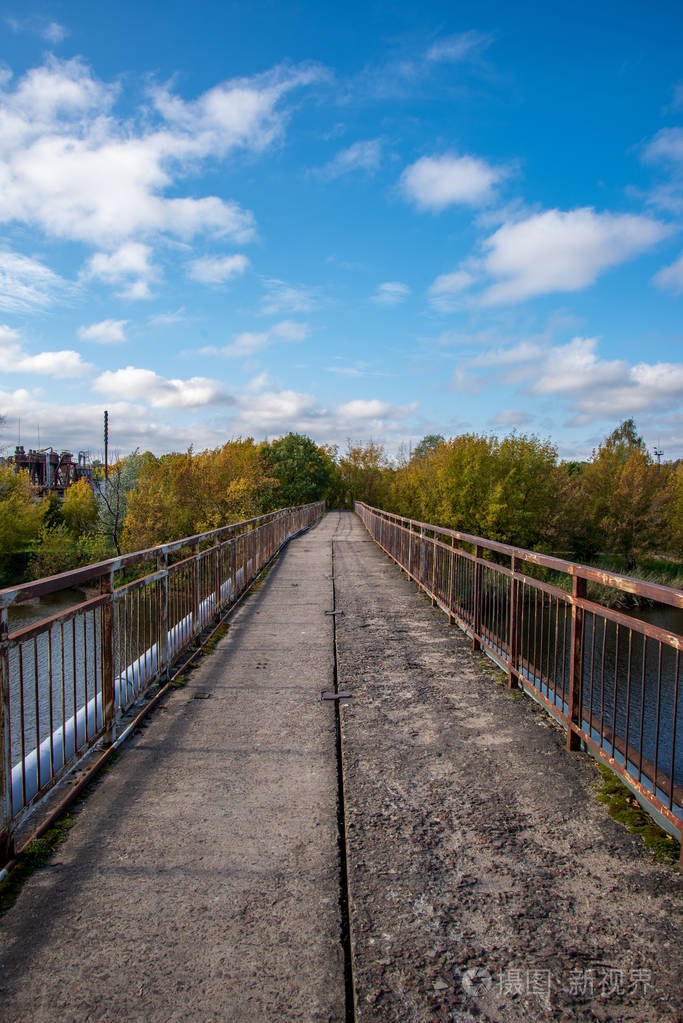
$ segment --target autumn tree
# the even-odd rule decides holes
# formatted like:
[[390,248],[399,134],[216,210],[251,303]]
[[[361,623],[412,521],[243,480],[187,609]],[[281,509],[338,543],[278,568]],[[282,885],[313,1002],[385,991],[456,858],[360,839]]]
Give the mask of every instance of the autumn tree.
[[63,521],[72,532],[79,535],[92,529],[98,520],[99,507],[91,486],[86,479],[81,479],[67,489],[61,509],[61,514]]
[[365,444],[353,444],[349,440],[345,453],[338,458],[337,469],[339,476],[339,488],[342,507],[352,508],[355,499],[374,506],[385,507],[389,503],[391,482],[393,475],[393,468],[383,446],[370,441]]
[[30,482],[29,474],[24,471],[15,472],[11,465],[0,465],[0,575],[5,583],[11,582],[24,571],[21,563],[39,539],[45,508],[44,504],[38,498],[38,491]]
[[583,472],[580,498],[586,502],[593,530],[601,550],[624,557],[627,569],[633,566],[636,555],[661,548],[666,544],[667,520],[667,489],[669,470],[654,463],[632,419],[627,419],[608,436],[593,454],[592,460]]
[[184,453],[172,453],[149,462],[141,472],[135,488],[127,496],[127,511],[121,546],[128,551],[152,546],[173,539],[180,539],[261,514],[274,506],[274,493],[277,481],[267,475],[261,447],[249,438],[231,441],[219,448],[195,454],[191,449]]

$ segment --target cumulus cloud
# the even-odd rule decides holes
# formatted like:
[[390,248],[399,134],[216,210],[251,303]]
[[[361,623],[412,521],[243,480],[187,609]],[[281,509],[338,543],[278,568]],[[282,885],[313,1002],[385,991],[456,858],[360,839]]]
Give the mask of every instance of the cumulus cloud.
[[405,169],[400,180],[400,187],[405,197],[423,210],[438,212],[453,204],[482,205],[492,198],[494,186],[504,177],[505,171],[493,167],[477,157],[448,154],[440,157],[423,157]]
[[249,259],[241,253],[222,257],[204,257],[191,261],[188,268],[188,276],[192,279],[208,285],[221,285],[244,273],[249,265]]
[[670,291],[677,294],[683,293],[683,252],[674,263],[659,270],[653,279],[656,286],[661,289]]
[[281,390],[251,394],[240,401],[239,421],[242,429],[246,429],[257,435],[280,434],[292,430],[309,434],[322,439],[341,440],[348,436],[349,430],[366,430],[389,433],[415,411],[416,405],[397,406],[377,399],[355,399],[348,402],[327,407],[322,405],[311,395],[290,390]]
[[131,299],[143,299],[151,297],[149,283],[158,277],[157,271],[150,261],[152,251],[149,245],[134,241],[126,241],[111,252],[97,252],[89,259],[82,276],[86,279],[99,279],[107,283],[123,286],[119,296]]
[[398,411],[398,407],[386,402],[376,399],[365,400],[361,399],[355,399],[338,406],[338,411],[346,420],[359,420],[383,418],[389,416],[396,415]]
[[5,325],[0,325],[0,370],[6,373],[21,372],[48,376],[63,379],[86,377],[92,372],[93,367],[83,361],[79,353],[72,350],[49,351],[32,354],[27,353],[20,340],[18,332]]
[[92,341],[99,344],[105,344],[118,343],[126,341],[125,330],[127,320],[118,320],[108,319],[86,327],[84,326],[79,328],[78,335],[82,340],[88,341]]
[[597,213],[591,208],[579,208],[571,211],[549,210],[515,223],[506,223],[484,242],[486,253],[483,262],[484,271],[495,280],[480,296],[484,305],[518,302],[534,296],[559,291],[575,291],[591,285],[603,271],[628,260],[653,247],[669,233],[663,224],[646,217],[623,214]]
[[57,295],[65,293],[71,286],[48,267],[37,260],[9,251],[0,251],[0,310],[15,313],[23,313],[30,312],[37,308],[44,308],[52,304]]
[[380,139],[374,139],[363,141],[359,141],[340,151],[318,172],[326,178],[333,179],[357,170],[373,173],[379,168],[381,161],[381,154],[382,144]]
[[218,381],[200,377],[194,377],[187,380],[177,379],[167,379],[150,370],[130,366],[114,371],[105,371],[95,381],[93,386],[94,390],[108,397],[147,402],[152,408],[167,409],[183,409],[203,407],[209,405],[230,403],[232,399],[224,392],[223,385]]
[[383,305],[396,305],[401,303],[411,294],[411,290],[409,286],[401,282],[390,281],[380,284],[375,294],[371,297],[371,301]]
[[19,222],[39,227],[51,236],[80,241],[112,249],[131,237],[164,233],[188,239],[201,231],[230,236],[242,242],[254,234],[253,216],[237,204],[214,196],[192,197],[165,194],[204,159],[222,157],[237,147],[259,152],[282,134],[287,116],[280,103],[291,90],[317,80],[316,68],[283,67],[265,75],[221,83],[189,103],[162,87],[153,91],[154,114],[141,110],[137,118],[117,118],[115,111],[118,87],[98,81],[83,61],[49,59],[43,66],[29,71],[15,83],[6,81],[0,89],[0,222]]
[[199,350],[200,354],[211,355],[221,355],[229,357],[247,357],[279,341],[295,342],[304,340],[309,334],[309,328],[307,324],[288,320],[283,320],[266,331],[258,332],[243,332],[235,336],[233,342],[221,348],[213,346]]
[[549,346],[533,341],[524,341],[506,348],[494,349],[466,362],[458,368],[458,383],[467,377],[482,384],[482,370],[491,380],[497,376],[505,383],[522,383],[528,394],[565,402],[574,415],[575,424],[600,419],[612,420],[644,412],[661,413],[668,408],[677,409],[683,399],[683,363],[640,363],[633,365],[622,359],[605,359],[599,355],[599,339],[576,337],[566,344]]

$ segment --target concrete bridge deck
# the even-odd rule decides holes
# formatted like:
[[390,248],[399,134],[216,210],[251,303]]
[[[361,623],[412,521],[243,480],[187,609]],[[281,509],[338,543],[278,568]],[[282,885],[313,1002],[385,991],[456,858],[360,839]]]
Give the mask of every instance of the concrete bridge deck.
[[[0,1020],[202,1021],[497,1020],[680,1020],[681,879],[669,868],[652,864],[644,850],[596,804],[591,788],[598,774],[586,756],[564,753],[562,735],[535,706],[495,685],[489,666],[370,541],[355,515],[333,513],[290,545],[261,586],[233,616],[227,636],[125,746],[120,758],[78,810],[75,825],[46,868],[34,874],[0,924]],[[319,696],[337,683],[354,694],[340,708]],[[338,813],[340,747],[344,814]]]

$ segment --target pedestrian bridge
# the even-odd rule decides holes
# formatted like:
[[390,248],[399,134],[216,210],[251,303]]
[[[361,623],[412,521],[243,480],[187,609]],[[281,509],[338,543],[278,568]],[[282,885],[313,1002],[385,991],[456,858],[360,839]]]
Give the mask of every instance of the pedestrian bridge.
[[[117,748],[116,762],[72,811],[74,825],[45,868],[31,876],[1,922],[3,1017],[14,1020],[396,1020],[676,1018],[681,880],[668,866],[657,865],[594,798],[594,759],[565,749],[579,745],[608,761],[671,826],[678,820],[676,760],[678,675],[669,734],[663,709],[672,638],[614,618],[619,635],[610,661],[610,614],[588,601],[579,582],[570,594],[542,580],[531,622],[533,579],[518,562],[489,579],[492,562],[465,538],[360,507],[358,516],[309,505],[201,538],[143,553],[146,575],[116,587],[116,574],[135,567],[134,559],[83,569],[71,585],[97,582],[101,592],[46,622],[12,628],[7,610],[29,590],[3,594],[4,826],[7,855],[35,830],[36,813],[59,806],[81,783],[81,773]],[[627,709],[621,729],[618,696],[613,728],[603,710],[628,628]],[[650,657],[655,649],[657,712],[654,753],[633,751],[632,714],[647,735]],[[194,647],[226,609],[232,609],[213,651],[204,657]],[[603,718],[592,695],[601,677],[594,665],[602,665]],[[249,582],[268,564],[271,569],[248,591]],[[660,746],[670,754],[667,774]]]

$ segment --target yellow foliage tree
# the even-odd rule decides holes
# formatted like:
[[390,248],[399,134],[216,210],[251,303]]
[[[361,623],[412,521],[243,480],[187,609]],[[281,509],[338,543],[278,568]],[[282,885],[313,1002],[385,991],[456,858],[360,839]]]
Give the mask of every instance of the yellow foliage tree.
[[80,479],[66,491],[61,510],[63,521],[72,532],[78,535],[89,531],[98,520],[99,508],[91,486],[85,479]]

